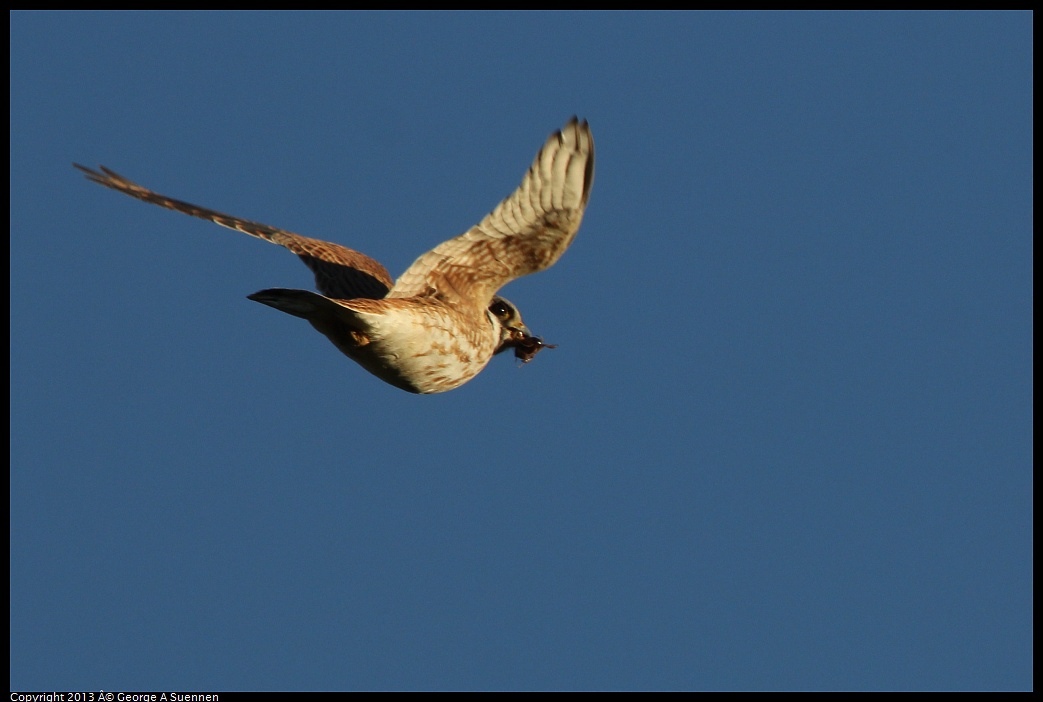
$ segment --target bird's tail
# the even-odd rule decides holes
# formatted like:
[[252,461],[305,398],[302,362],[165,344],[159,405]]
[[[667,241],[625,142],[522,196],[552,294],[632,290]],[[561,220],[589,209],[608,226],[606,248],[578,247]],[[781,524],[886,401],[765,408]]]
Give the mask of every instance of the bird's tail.
[[248,298],[274,308],[285,313],[307,320],[315,329],[327,337],[337,348],[350,357],[358,360],[357,353],[359,348],[369,343],[365,325],[356,312],[331,299],[316,293],[304,290],[275,288],[263,290],[248,296]]
[[311,321],[318,316],[334,313],[338,310],[343,308],[324,296],[304,290],[275,288],[263,290],[248,296],[248,299],[256,301],[297,317]]

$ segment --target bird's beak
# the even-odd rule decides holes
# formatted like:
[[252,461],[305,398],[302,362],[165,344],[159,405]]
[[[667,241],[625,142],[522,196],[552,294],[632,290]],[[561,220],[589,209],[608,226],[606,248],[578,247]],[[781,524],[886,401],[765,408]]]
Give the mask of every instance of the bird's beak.
[[531,333],[527,326],[523,323],[519,323],[510,327],[509,327],[512,339],[518,341],[531,336]]
[[518,323],[506,328],[510,334],[501,343],[494,353],[497,354],[512,348],[516,348],[521,344],[532,337],[531,332],[525,324]]

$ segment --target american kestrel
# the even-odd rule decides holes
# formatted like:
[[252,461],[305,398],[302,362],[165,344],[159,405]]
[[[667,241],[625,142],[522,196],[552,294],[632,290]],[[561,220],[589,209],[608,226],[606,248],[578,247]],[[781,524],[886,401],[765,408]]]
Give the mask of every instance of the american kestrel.
[[529,332],[515,306],[495,294],[507,282],[552,266],[569,246],[580,226],[594,177],[594,145],[589,125],[574,118],[547,139],[518,188],[477,225],[422,255],[393,283],[384,265],[352,249],[228,215],[155,193],[102,166],[99,172],[74,163],[92,181],[144,201],[206,220],[281,245],[298,255],[314,273],[319,294],[295,289],[266,289],[247,297],[307,321],[346,355],[380,379],[412,393],[437,393],[455,389],[477,375],[494,355],[510,348],[524,363],[532,359],[546,344]]

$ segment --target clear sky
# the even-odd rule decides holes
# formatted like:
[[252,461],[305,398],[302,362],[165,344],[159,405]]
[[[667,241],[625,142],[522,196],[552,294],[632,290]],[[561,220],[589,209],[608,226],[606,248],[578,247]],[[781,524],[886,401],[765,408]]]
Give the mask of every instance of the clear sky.
[[[1030,13],[882,14],[17,13],[11,14],[11,688],[69,690],[632,689],[1030,689],[1032,685],[1032,54]],[[535,333],[558,345],[523,367],[501,356],[471,383],[441,396],[412,396],[371,377],[302,321],[245,299],[264,287],[313,287],[308,269],[284,249],[90,185],[70,163],[103,164],[163,193],[362,250],[399,275],[420,253],[472,226],[517,185],[540,144],[574,114],[589,120],[597,145],[597,174],[582,231],[556,267],[504,288]]]

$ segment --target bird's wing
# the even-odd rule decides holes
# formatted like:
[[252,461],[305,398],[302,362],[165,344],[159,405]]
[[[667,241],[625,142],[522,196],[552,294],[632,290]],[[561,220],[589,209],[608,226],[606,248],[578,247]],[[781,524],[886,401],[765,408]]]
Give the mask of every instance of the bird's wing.
[[137,184],[103,166],[97,171],[78,164],[72,165],[84,172],[89,180],[140,200],[206,220],[282,246],[299,256],[315,275],[317,288],[327,297],[344,299],[361,298],[383,299],[392,285],[392,280],[384,266],[370,257],[340,245],[303,236],[264,224],[242,219],[162,195]]
[[387,297],[394,298],[421,296],[440,297],[448,302],[486,308],[497,290],[511,280],[545,269],[554,264],[571,243],[580,225],[589,196],[594,176],[594,143],[588,124],[574,118],[561,130],[551,135],[539,152],[517,190],[503,201],[477,225],[465,233],[441,244],[418,258],[395,283]]

